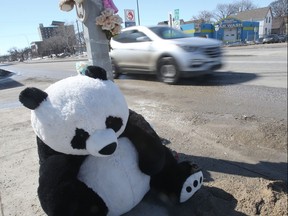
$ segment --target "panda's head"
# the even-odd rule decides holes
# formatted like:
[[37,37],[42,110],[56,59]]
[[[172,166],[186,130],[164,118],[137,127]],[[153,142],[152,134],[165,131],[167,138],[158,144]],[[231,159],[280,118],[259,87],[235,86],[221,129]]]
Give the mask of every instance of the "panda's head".
[[94,66],[89,66],[86,71],[86,76],[79,75],[61,80],[48,87],[45,91],[35,88],[27,88],[20,93],[19,98],[20,102],[26,107],[31,109],[31,118],[32,126],[37,136],[47,145],[56,151],[67,154],[78,155],[84,155],[105,156],[113,154],[117,146],[117,139],[124,130],[128,119],[129,111],[125,98],[116,85],[112,81],[107,80],[106,71],[100,67]]

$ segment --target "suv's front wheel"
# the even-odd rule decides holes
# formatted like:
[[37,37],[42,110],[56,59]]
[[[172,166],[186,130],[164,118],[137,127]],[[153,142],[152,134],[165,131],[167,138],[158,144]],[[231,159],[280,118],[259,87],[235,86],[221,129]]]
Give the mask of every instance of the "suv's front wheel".
[[179,75],[180,75],[176,62],[173,57],[164,57],[159,60],[159,61],[157,69],[157,76],[159,80],[165,83],[172,84],[176,84],[179,79]]
[[117,65],[113,59],[111,62],[112,68],[112,72],[114,80],[115,79],[117,79],[120,75],[121,74],[118,66]]

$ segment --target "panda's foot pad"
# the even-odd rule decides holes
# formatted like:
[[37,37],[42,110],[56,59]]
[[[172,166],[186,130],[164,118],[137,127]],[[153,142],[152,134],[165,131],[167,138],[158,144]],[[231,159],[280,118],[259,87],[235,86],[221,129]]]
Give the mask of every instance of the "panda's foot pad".
[[[194,195],[201,187],[203,183],[203,174],[202,172],[196,164],[195,163],[192,167],[192,172],[193,174],[188,177],[184,183],[181,191],[180,198],[180,203],[182,203],[186,201]],[[197,166],[194,166],[195,165]]]

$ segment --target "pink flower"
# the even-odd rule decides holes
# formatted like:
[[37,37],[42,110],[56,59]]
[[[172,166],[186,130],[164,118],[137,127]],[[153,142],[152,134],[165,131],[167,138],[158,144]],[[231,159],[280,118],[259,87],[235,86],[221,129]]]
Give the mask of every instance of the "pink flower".
[[111,38],[117,35],[121,32],[122,27],[121,25],[123,22],[122,18],[117,14],[114,14],[114,10],[110,8],[107,8],[103,11],[102,11],[100,16],[96,17],[96,24],[99,25],[105,34],[107,39],[108,39],[109,50],[111,50],[112,49],[110,43]]
[[103,0],[103,3],[104,9],[108,9],[109,8],[113,10],[115,14],[116,13],[118,12],[118,9],[113,2],[113,0]]

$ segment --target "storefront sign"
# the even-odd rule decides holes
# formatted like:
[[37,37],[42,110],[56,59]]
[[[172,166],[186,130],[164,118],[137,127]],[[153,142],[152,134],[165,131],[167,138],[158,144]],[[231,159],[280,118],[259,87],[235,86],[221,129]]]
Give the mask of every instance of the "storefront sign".
[[230,28],[243,27],[242,23],[231,23],[227,24],[220,24],[220,28]]
[[220,28],[234,28],[243,27],[242,22],[238,20],[234,19],[226,19],[224,20],[219,24]]

